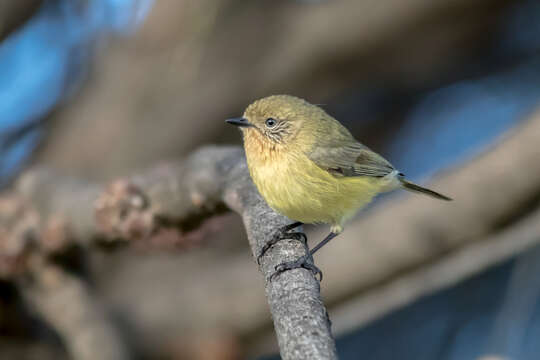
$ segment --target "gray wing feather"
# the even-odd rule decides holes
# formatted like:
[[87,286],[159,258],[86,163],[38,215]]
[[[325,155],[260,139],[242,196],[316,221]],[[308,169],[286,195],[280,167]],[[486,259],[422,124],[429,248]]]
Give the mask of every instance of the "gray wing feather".
[[365,146],[353,139],[345,145],[335,146],[328,144],[325,146],[318,146],[307,156],[316,164],[323,169],[326,170],[335,176],[358,176],[383,177],[396,170],[388,161]]

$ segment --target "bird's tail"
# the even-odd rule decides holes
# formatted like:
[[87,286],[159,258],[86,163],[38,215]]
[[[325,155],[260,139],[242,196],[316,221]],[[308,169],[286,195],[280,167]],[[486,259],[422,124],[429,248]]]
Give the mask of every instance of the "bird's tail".
[[429,189],[420,186],[416,184],[405,179],[404,177],[400,176],[399,179],[402,185],[405,189],[409,191],[421,193],[439,199],[449,201],[453,199]]

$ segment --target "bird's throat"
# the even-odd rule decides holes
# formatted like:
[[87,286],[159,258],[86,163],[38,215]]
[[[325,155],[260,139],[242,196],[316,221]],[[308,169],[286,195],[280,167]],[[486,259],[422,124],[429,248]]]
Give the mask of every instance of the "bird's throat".
[[268,162],[278,161],[282,161],[284,156],[283,145],[272,141],[255,129],[248,129],[244,134],[244,143],[246,155],[248,158],[248,162],[255,166],[260,165],[269,165]]

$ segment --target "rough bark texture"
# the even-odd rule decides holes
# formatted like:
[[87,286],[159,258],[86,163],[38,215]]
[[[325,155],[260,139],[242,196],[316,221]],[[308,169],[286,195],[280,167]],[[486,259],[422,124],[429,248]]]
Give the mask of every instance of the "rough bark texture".
[[[61,252],[73,244],[88,246],[97,240],[106,241],[130,240],[149,241],[161,237],[181,237],[199,224],[206,216],[224,211],[227,207],[241,214],[247,231],[253,254],[257,254],[278,227],[288,224],[290,220],[273,212],[262,199],[250,179],[242,149],[235,147],[207,147],[195,152],[183,162],[165,164],[127,180],[118,180],[104,187],[60,176],[45,170],[29,171],[17,184],[15,193],[3,198],[4,212],[0,213],[4,222],[0,242],[7,249],[12,249],[5,244],[22,243],[27,245],[2,254],[13,266],[7,266],[1,274],[7,278],[16,278],[30,273],[43,280],[42,272],[49,266],[47,261],[35,263],[36,256],[45,256]],[[336,359],[335,345],[331,334],[328,316],[320,295],[319,283],[311,272],[305,269],[287,271],[269,280],[276,265],[303,256],[308,249],[305,244],[293,240],[281,242],[272,248],[263,259],[260,269],[266,280],[266,291],[283,359]],[[51,297],[38,295],[62,293],[58,291],[51,292],[51,286],[37,286],[24,282],[18,282],[29,295],[36,309],[65,337],[74,337],[66,342],[78,359],[87,359],[85,350],[87,346],[81,345],[77,334],[84,333],[89,335],[88,342],[99,348],[107,348],[114,358],[124,356],[121,340],[110,331],[94,327],[95,321],[61,321],[64,309]],[[96,307],[86,304],[89,311],[73,310],[74,318],[78,320],[86,319]],[[84,292],[79,283],[69,287],[73,298],[82,299]],[[85,328],[77,331],[71,327],[76,323]],[[66,286],[74,282],[64,275]],[[57,279],[52,282],[53,286],[63,283]],[[77,304],[88,303],[81,299]]]
[[[292,240],[279,242],[265,255],[261,263],[261,270],[266,278],[266,292],[273,318],[281,355],[283,359],[337,359],[335,346],[330,330],[331,325],[327,312],[320,295],[320,288],[319,283],[310,271],[305,269],[296,269],[285,272],[270,280],[270,276],[274,273],[275,266],[285,261],[292,261],[305,254],[308,250],[307,246],[299,241]],[[292,221],[273,212],[262,199],[250,180],[245,162],[241,161],[232,173],[231,181],[238,186],[231,185],[226,187],[225,200],[228,205],[242,215],[243,220],[247,230],[252,250],[256,256],[264,244],[271,240],[272,235],[276,228],[283,226]]]

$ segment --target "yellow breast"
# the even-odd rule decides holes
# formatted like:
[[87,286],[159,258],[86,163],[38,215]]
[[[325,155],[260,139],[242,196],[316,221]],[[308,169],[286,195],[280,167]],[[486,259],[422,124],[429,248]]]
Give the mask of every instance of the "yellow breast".
[[272,208],[291,219],[305,223],[327,223],[332,225],[334,231],[341,231],[342,224],[370,201],[381,189],[380,181],[376,178],[360,177],[336,177],[320,168],[303,153],[290,147],[285,151],[277,144],[267,145],[263,139],[253,137],[245,142],[246,154],[249,170],[252,178],[260,193]]

